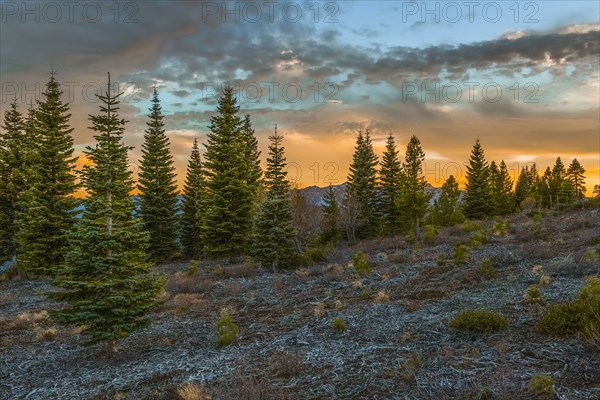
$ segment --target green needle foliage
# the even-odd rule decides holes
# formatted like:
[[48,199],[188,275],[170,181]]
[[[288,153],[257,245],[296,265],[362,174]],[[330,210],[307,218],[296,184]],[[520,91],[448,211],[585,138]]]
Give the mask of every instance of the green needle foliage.
[[72,229],[75,222],[76,207],[77,203],[73,195],[76,188],[74,169],[76,160],[73,156],[73,140],[71,134],[73,129],[69,127],[69,105],[62,102],[60,86],[53,71],[43,93],[44,99],[38,102],[38,106],[34,114],[34,120],[30,121],[27,129],[35,130],[38,143],[34,151],[27,151],[27,166],[26,170],[27,188],[20,201],[22,210],[18,219],[17,248],[17,264],[27,272],[39,276],[53,276],[64,261],[63,257],[67,244],[67,235]]
[[386,148],[383,154],[379,173],[380,183],[379,192],[380,190],[380,212],[383,222],[383,230],[385,234],[391,236],[395,235],[400,231],[399,227],[400,211],[397,206],[396,201],[400,191],[400,179],[402,171],[394,138],[390,132],[387,139]]
[[155,87],[153,94],[152,104],[143,143],[138,188],[140,192],[140,211],[145,228],[150,234],[150,240],[149,253],[152,260],[157,261],[162,261],[170,259],[178,252],[177,235],[177,198],[174,163],[169,147],[169,140],[165,133],[164,124],[158,93]]
[[466,216],[470,219],[481,219],[486,217],[492,215],[493,211],[492,194],[489,181],[489,167],[479,140],[478,138],[473,147],[469,162],[466,175],[467,179],[465,196],[464,197],[464,211]]
[[236,257],[246,254],[250,235],[254,208],[255,186],[249,184],[250,170],[246,157],[249,153],[247,131],[243,130],[244,123],[237,114],[239,109],[232,87],[227,87],[223,91],[218,103],[217,114],[211,118],[204,160],[204,169],[206,181],[206,193],[204,204],[201,238],[207,255],[214,258]]
[[201,216],[204,185],[205,186],[198,142],[195,137],[187,169],[186,178],[183,190],[182,213],[180,222],[181,226],[181,242],[183,246],[184,252],[188,257],[196,258],[202,253],[202,247],[200,238],[201,230]]
[[2,127],[4,131],[0,133],[0,264],[11,257],[16,251],[15,237],[17,229],[17,218],[18,202],[25,189],[23,173],[26,165],[25,154],[26,149],[23,116],[17,109],[16,98],[10,105],[9,109],[4,113],[4,123]]
[[335,191],[332,185],[330,184],[328,189],[323,198],[323,203],[321,207],[323,215],[321,230],[322,230],[322,241],[325,243],[336,243],[340,240],[342,235],[340,223],[340,206],[337,200]]
[[87,147],[85,153],[92,165],[86,166],[80,175],[88,196],[85,200],[85,210],[77,228],[70,238],[70,246],[60,275],[52,283],[65,290],[50,294],[54,299],[67,302],[68,306],[50,314],[56,323],[80,326],[89,338],[88,344],[103,342],[113,342],[148,324],[149,320],[146,316],[159,303],[158,296],[164,284],[163,278],[148,273],[151,265],[147,260],[146,253],[150,236],[145,232],[141,221],[133,217],[134,207],[130,194],[133,189],[133,183],[128,166],[127,153],[129,149],[122,143],[125,121],[117,115],[120,94],[113,95],[109,74],[108,89],[104,95],[98,96],[101,102],[100,115],[90,116],[97,145]]
[[287,179],[286,164],[284,148],[281,144],[283,137],[277,133],[277,129],[275,126],[275,133],[270,137],[269,156],[267,160],[266,182],[267,186],[266,198],[261,205],[255,218],[252,238],[254,255],[263,266],[270,267],[274,271],[280,268],[287,268],[291,267],[296,255],[294,241],[294,232],[289,183]]
[[344,207],[349,207],[350,204],[356,204],[357,209],[356,234],[358,238],[374,237],[378,232],[379,220],[376,209],[378,201],[377,188],[377,174],[376,167],[378,164],[378,158],[374,152],[369,130],[365,132],[359,131],[356,141],[355,150],[347,181],[347,188]]

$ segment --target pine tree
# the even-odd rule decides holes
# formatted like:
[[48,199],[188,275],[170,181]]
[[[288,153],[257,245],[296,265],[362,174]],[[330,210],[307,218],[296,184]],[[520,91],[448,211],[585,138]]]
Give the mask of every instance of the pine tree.
[[522,168],[517,180],[515,187],[515,204],[517,208],[521,209],[521,205],[523,201],[531,195],[534,187],[534,180],[531,172],[528,166]]
[[103,342],[112,342],[125,337],[133,331],[147,325],[150,321],[146,316],[158,303],[158,295],[165,281],[157,276],[148,274],[151,265],[147,260],[146,250],[148,246],[149,236],[140,220],[134,217],[134,204],[129,193],[133,190],[133,183],[127,157],[128,148],[122,143],[125,121],[117,115],[120,94],[113,95],[109,74],[108,89],[104,95],[97,96],[101,102],[99,115],[90,116],[97,145],[88,146],[85,153],[91,164],[84,167],[80,177],[87,192],[84,212],[75,232],[70,237],[70,246],[60,275],[53,283],[64,290],[50,294],[55,299],[68,302],[68,307],[50,313],[56,323],[83,327],[82,333],[89,337],[88,344]]
[[493,211],[492,194],[489,182],[489,167],[485,158],[484,151],[478,138],[473,147],[466,173],[467,180],[464,201],[464,211],[467,218],[474,219],[480,219],[491,215]]
[[258,149],[258,142],[255,135],[255,132],[252,126],[250,115],[245,115],[243,122],[242,128],[241,130],[246,141],[245,153],[244,157],[245,165],[247,169],[247,183],[252,191],[252,197],[256,206],[262,189],[262,174],[263,174],[260,162],[260,157],[261,153]]
[[539,206],[547,208],[551,207],[553,203],[552,196],[550,189],[550,183],[552,179],[552,174],[551,170],[548,166],[542,176],[535,185],[535,195],[537,202]]
[[498,169],[493,161],[490,167],[490,184],[492,191],[492,195],[495,215],[507,215],[513,212],[515,203],[512,191],[513,183],[504,160],[502,160]]
[[251,233],[254,204],[255,189],[248,184],[249,178],[246,156],[248,152],[247,138],[242,131],[243,123],[237,113],[239,109],[232,88],[227,86],[223,91],[217,107],[218,115],[212,116],[204,160],[204,169],[206,180],[206,194],[203,207],[203,217],[201,238],[207,254],[214,258],[243,256],[247,251],[248,239]]
[[350,165],[346,191],[345,208],[347,203],[354,202],[357,207],[357,220],[356,233],[359,238],[373,237],[378,233],[379,221],[377,210],[378,199],[377,188],[377,174],[376,167],[378,163],[377,157],[374,153],[369,131],[367,130],[364,135],[359,131],[356,142],[355,150],[352,164]]
[[4,116],[4,132],[0,133],[0,264],[14,255],[16,248],[15,236],[17,231],[17,222],[18,202],[26,188],[25,186],[23,173],[27,165],[25,152],[27,148],[25,141],[24,124],[22,115],[17,109],[17,103],[15,98]]
[[202,202],[203,198],[204,184],[204,179],[198,142],[195,137],[190,158],[188,164],[186,178],[183,190],[182,212],[181,219],[181,240],[185,254],[189,257],[196,258],[202,253],[202,245],[200,239]]
[[33,126],[25,127],[36,132],[38,143],[35,152],[27,151],[28,166],[26,169],[27,189],[23,194],[21,204],[22,210],[19,214],[17,238],[17,261],[19,268],[39,276],[52,276],[62,263],[67,243],[67,235],[71,230],[75,222],[76,208],[77,203],[73,195],[76,188],[74,169],[76,160],[73,156],[73,140],[71,134],[73,129],[69,127],[69,105],[62,102],[60,86],[53,71],[43,93],[44,100],[40,101],[34,115]]
[[460,192],[458,184],[453,175],[451,175],[444,183],[442,186],[440,196],[435,202],[431,214],[432,225],[437,226],[451,226],[463,222],[465,218],[460,205]]
[[383,222],[383,229],[386,235],[396,235],[399,230],[399,220],[400,216],[396,201],[398,195],[400,191],[400,187],[401,165],[398,159],[398,152],[396,149],[394,138],[390,132],[387,140],[385,152],[383,154],[379,174],[380,212]]
[[424,191],[427,183],[423,173],[423,163],[425,158],[425,154],[422,149],[419,140],[414,134],[408,143],[402,168],[400,190],[398,195],[397,204],[400,212],[402,228],[404,232],[415,231],[416,236],[418,236],[421,223],[427,211],[429,201],[431,196]]
[[178,250],[177,237],[177,197],[173,158],[169,148],[169,140],[165,133],[164,124],[158,93],[155,87],[153,92],[151,108],[143,143],[138,188],[140,192],[140,212],[145,228],[150,234],[149,254],[153,261],[163,261],[172,258]]
[[562,161],[558,156],[552,169],[550,178],[548,182],[549,194],[551,201],[551,207],[558,207],[560,203],[559,194],[563,182],[566,178],[566,170]]
[[323,203],[321,207],[323,216],[321,231],[322,229],[322,240],[326,243],[336,243],[341,239],[340,218],[340,208],[336,196],[336,192],[332,185],[330,184],[323,198]]
[[266,197],[254,219],[252,239],[253,254],[262,265],[271,268],[275,271],[280,268],[290,268],[295,257],[294,232],[289,186],[285,169],[286,163],[284,148],[281,144],[283,137],[277,133],[277,126],[274,134],[270,138],[269,155],[267,159],[266,182],[267,188]]
[[572,185],[576,195],[577,199],[584,199],[586,190],[585,183],[585,175],[584,177],[585,170],[576,158],[574,158],[569,166],[566,174]]

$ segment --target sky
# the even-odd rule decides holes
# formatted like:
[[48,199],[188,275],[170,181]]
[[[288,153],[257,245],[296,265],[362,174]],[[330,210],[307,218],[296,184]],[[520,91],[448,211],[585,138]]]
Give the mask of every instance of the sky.
[[264,157],[275,123],[284,137],[290,180],[301,186],[337,184],[345,182],[358,129],[370,129],[377,154],[383,153],[386,136],[393,133],[401,156],[411,135],[418,135],[426,154],[425,173],[429,182],[438,187],[451,173],[464,183],[465,167],[474,141],[479,137],[489,160],[505,160],[515,178],[522,167],[535,161],[542,170],[560,156],[567,165],[576,157],[586,169],[588,196],[594,184],[600,184],[600,5],[595,1],[200,1],[0,1],[0,106],[2,115],[14,97],[24,113],[32,101],[39,100],[51,69],[55,70],[72,114],[71,121],[77,154],[93,142],[88,115],[100,112],[95,94],[106,90],[107,71],[123,93],[120,113],[128,120],[124,141],[134,147],[130,155],[132,170],[136,173],[153,86],[158,89],[181,187],[194,136],[205,143],[210,117],[215,114],[218,92],[226,83],[235,87],[242,115],[250,113]]

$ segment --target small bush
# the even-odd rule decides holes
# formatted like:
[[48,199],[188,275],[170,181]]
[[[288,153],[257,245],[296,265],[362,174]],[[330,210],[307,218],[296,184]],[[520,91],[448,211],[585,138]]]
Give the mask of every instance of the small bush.
[[590,264],[597,264],[600,260],[600,255],[596,247],[588,247],[583,254],[582,259],[583,262]]
[[238,331],[237,325],[233,321],[231,315],[226,311],[222,311],[220,319],[217,322],[215,326],[215,330],[217,334],[217,339],[216,344],[217,348],[222,348],[227,346],[231,344],[235,341],[237,337]]
[[322,303],[316,303],[313,309],[313,314],[316,318],[320,318],[324,316],[325,314],[325,305]]
[[177,394],[181,400],[209,400],[212,398],[207,394],[206,394],[200,386],[195,383],[185,383],[178,388],[177,389]]
[[497,276],[497,272],[493,264],[493,261],[489,258],[485,258],[482,262],[477,271],[480,277],[484,278],[485,279],[492,279],[496,277]]
[[504,221],[499,217],[496,217],[495,222],[495,223],[492,228],[492,232],[494,236],[505,236],[510,228],[510,224],[508,220]]
[[433,244],[435,241],[438,231],[435,226],[431,225],[425,225],[424,227],[424,231],[423,242],[426,244]]
[[483,244],[487,243],[488,239],[486,233],[482,230],[476,230],[471,237],[470,241],[470,245],[473,249],[477,249],[481,247]]
[[483,310],[464,310],[460,312],[450,321],[449,326],[454,329],[461,332],[467,332],[488,333],[500,331],[506,329],[508,326],[508,320],[503,316],[494,312]]
[[342,332],[346,330],[346,323],[343,318],[339,317],[337,317],[332,320],[332,329],[337,332]]
[[471,221],[465,221],[461,226],[462,231],[466,233],[469,233],[479,229],[479,226],[475,223]]
[[576,333],[581,333],[585,338],[594,332],[600,331],[600,320],[597,315],[600,315],[600,277],[588,278],[586,285],[580,291],[576,300],[570,302],[555,304],[551,305],[542,315],[539,319],[536,325],[536,332],[543,334],[560,337]]
[[371,269],[369,265],[363,252],[358,252],[352,257],[354,268],[357,273],[361,275],[368,275],[371,271]]
[[370,289],[366,288],[361,291],[360,296],[362,300],[370,300],[372,296],[372,293]]
[[459,265],[463,264],[467,264],[469,257],[469,251],[467,247],[463,244],[456,244],[454,247],[453,259],[455,263]]
[[440,254],[437,259],[436,261],[438,266],[444,266],[446,263],[446,257],[442,254]]
[[554,393],[554,381],[552,377],[548,375],[542,374],[535,374],[531,379],[528,386],[530,392],[535,395],[544,397],[549,398],[553,397]]
[[383,290],[380,291],[379,290],[375,296],[375,300],[374,298],[375,303],[380,304],[384,303],[389,302],[389,295]]
[[526,303],[535,304],[539,304],[544,302],[545,300],[544,296],[540,289],[536,286],[532,286],[528,287],[524,295],[524,299]]
[[197,273],[199,265],[199,261],[197,260],[191,260],[188,265],[187,271],[187,275],[191,277],[192,276],[193,276]]
[[539,285],[542,286],[546,286],[550,284],[551,280],[550,276],[543,274],[540,277],[539,281]]

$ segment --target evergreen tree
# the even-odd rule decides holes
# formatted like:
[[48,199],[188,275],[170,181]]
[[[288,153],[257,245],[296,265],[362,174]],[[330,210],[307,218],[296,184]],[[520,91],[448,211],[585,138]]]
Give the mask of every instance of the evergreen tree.
[[201,254],[202,248],[200,239],[201,221],[201,215],[204,186],[204,179],[198,142],[195,137],[190,158],[188,164],[186,178],[184,185],[183,192],[181,223],[181,241],[186,255],[195,258]]
[[64,290],[50,294],[55,299],[68,302],[68,307],[50,313],[55,322],[83,327],[82,332],[89,337],[88,345],[101,342],[113,342],[148,324],[149,320],[146,316],[158,303],[158,295],[165,281],[157,276],[148,274],[151,265],[147,260],[146,250],[148,246],[149,236],[140,220],[134,217],[134,204],[130,196],[133,186],[131,173],[128,169],[127,153],[129,149],[122,143],[125,121],[117,115],[120,94],[113,95],[109,74],[108,89],[104,95],[97,96],[101,102],[99,115],[90,117],[97,144],[93,147],[88,146],[85,153],[92,164],[84,167],[80,177],[87,192],[84,212],[76,230],[70,237],[70,245],[60,276],[52,282]]
[[4,132],[0,132],[0,264],[14,255],[16,248],[15,237],[17,230],[17,212],[18,202],[25,190],[23,172],[27,164],[25,152],[27,148],[25,144],[24,124],[22,115],[17,109],[16,99],[14,99],[4,116]]
[[478,138],[473,147],[466,173],[467,180],[464,201],[464,211],[467,218],[474,219],[480,219],[491,215],[493,211],[492,194],[489,182],[489,167],[485,158],[484,151]]
[[43,93],[44,99],[40,101],[34,115],[33,126],[28,126],[25,130],[34,129],[38,143],[35,152],[27,151],[27,189],[23,194],[21,203],[22,210],[19,214],[17,238],[17,262],[19,267],[30,273],[40,276],[52,276],[62,263],[67,243],[67,235],[71,230],[75,222],[76,208],[77,203],[73,195],[76,188],[74,170],[76,159],[72,157],[74,149],[71,134],[73,129],[69,127],[69,105],[62,102],[60,86],[53,71]]
[[270,267],[275,271],[279,268],[286,268],[290,267],[295,257],[294,232],[289,186],[285,169],[286,163],[284,148],[281,144],[283,137],[277,133],[277,126],[274,134],[270,137],[269,156],[267,160],[266,181],[267,188],[266,197],[254,219],[252,239],[254,257],[265,267]]
[[427,183],[423,173],[423,163],[425,158],[425,154],[422,149],[419,139],[413,135],[410,140],[406,148],[405,159],[402,165],[401,183],[397,201],[397,205],[400,211],[401,222],[404,233],[414,230],[418,237],[421,222],[427,211],[429,201],[431,196],[424,191]]
[[323,203],[321,207],[323,215],[322,226],[322,240],[326,243],[336,243],[341,239],[340,216],[340,208],[336,196],[336,192],[332,185],[330,184],[323,198]]
[[206,194],[204,203],[201,238],[207,254],[212,257],[235,257],[245,254],[252,227],[255,189],[249,183],[248,164],[245,158],[248,153],[247,137],[242,130],[243,123],[237,113],[239,109],[232,88],[227,86],[223,91],[217,107],[218,115],[212,116],[204,160],[204,169],[206,180]]
[[579,199],[584,199],[586,190],[585,183],[585,175],[584,177],[585,170],[575,157],[569,166],[566,174],[572,185],[575,192],[576,197]]
[[512,191],[513,183],[504,160],[502,160],[498,169],[493,161],[490,167],[490,185],[492,189],[492,195],[495,215],[508,215],[514,211],[515,200]]
[[550,189],[550,183],[552,179],[552,174],[551,170],[548,166],[542,176],[537,182],[535,186],[535,196],[539,206],[547,208],[551,207],[553,203],[551,194]]
[[379,174],[380,212],[383,222],[383,229],[386,235],[394,235],[398,233],[399,229],[399,222],[400,216],[396,201],[398,195],[400,191],[401,163],[398,159],[398,152],[396,149],[394,138],[390,132],[387,140],[385,152],[383,154]]
[[556,207],[560,204],[559,193],[563,182],[566,178],[566,170],[562,161],[558,156],[551,171],[551,175],[548,184],[550,200],[550,207]]
[[143,144],[138,187],[140,194],[140,212],[145,228],[150,234],[149,254],[153,261],[163,261],[172,258],[178,250],[177,237],[177,195],[173,160],[169,147],[169,140],[165,133],[164,124],[158,93],[155,87],[153,94],[151,107]]
[[357,207],[357,220],[356,233],[359,238],[372,237],[376,235],[378,231],[379,220],[376,209],[378,201],[377,188],[377,174],[376,167],[378,163],[377,157],[374,153],[369,131],[367,130],[364,135],[359,131],[356,142],[355,150],[352,164],[350,165],[348,178],[345,203],[354,202]]
[[437,226],[451,226],[463,222],[465,218],[460,205],[460,192],[458,184],[453,175],[451,175],[444,183],[442,186],[439,198],[435,201],[431,214],[432,225]]
[[242,129],[241,129],[246,142],[244,159],[248,174],[247,179],[247,183],[252,191],[252,197],[256,206],[262,189],[262,174],[263,174],[260,162],[260,157],[261,153],[258,149],[258,142],[255,135],[255,132],[252,126],[250,115],[245,115],[243,122]]
[[534,180],[531,172],[528,166],[522,168],[517,180],[515,187],[515,205],[521,210],[521,204],[525,199],[531,195],[534,188]]

